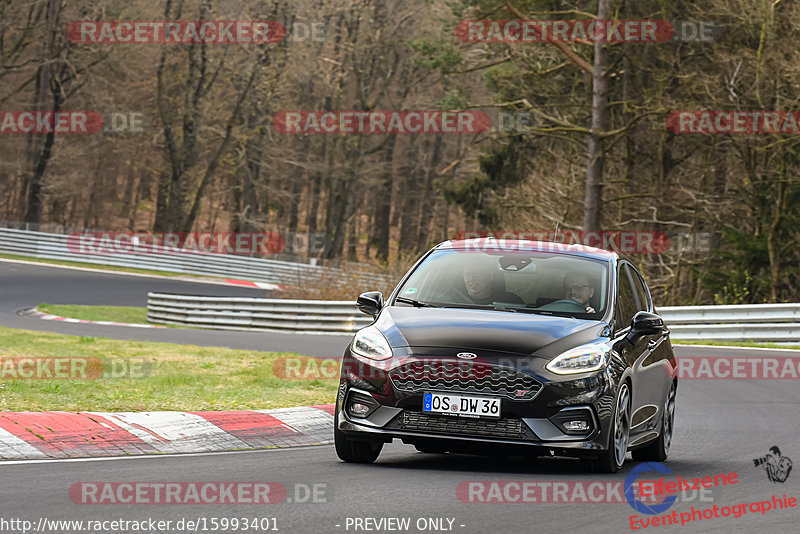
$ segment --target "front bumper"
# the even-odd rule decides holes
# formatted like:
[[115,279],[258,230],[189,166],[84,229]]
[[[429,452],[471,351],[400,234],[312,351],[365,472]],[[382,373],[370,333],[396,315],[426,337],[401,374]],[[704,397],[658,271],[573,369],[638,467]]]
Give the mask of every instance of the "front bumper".
[[[446,448],[454,450],[465,448],[520,447],[546,454],[551,453],[568,456],[595,456],[606,449],[616,389],[615,376],[610,369],[582,375],[556,376],[543,368],[546,361],[531,357],[501,357],[494,355],[481,359],[480,366],[491,369],[477,379],[467,380],[457,370],[451,378],[420,376],[410,381],[398,371],[415,365],[425,370],[429,365],[466,365],[452,357],[453,349],[415,349],[416,355],[409,349],[382,363],[365,359],[346,351],[337,401],[338,430],[352,438],[374,439],[389,442],[396,438],[408,443],[429,443],[434,441]],[[480,419],[422,413],[422,396],[427,391],[446,392],[467,395],[501,397],[501,419]],[[560,423],[576,415],[589,421],[590,430],[582,432],[569,431]],[[355,400],[371,407],[366,414],[355,416],[349,408]],[[477,367],[473,366],[470,371],[475,375]],[[526,389],[514,390],[522,384]]]

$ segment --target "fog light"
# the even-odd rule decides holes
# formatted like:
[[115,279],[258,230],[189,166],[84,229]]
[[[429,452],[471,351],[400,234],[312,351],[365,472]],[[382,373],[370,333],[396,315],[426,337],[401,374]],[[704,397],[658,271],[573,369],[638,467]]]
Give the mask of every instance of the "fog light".
[[574,420],[570,421],[565,421],[563,424],[564,428],[569,431],[586,431],[589,429],[589,425],[588,421],[584,420]]
[[354,402],[350,404],[350,414],[354,416],[364,417],[369,413],[370,409],[368,405],[358,402]]

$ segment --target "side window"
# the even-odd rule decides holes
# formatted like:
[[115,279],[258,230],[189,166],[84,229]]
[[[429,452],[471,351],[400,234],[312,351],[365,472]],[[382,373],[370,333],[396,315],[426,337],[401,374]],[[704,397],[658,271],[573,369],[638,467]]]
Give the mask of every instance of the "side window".
[[650,307],[650,301],[649,294],[640,275],[636,269],[628,266],[630,274],[632,278],[635,292],[638,304],[637,309],[643,311],[648,311]]
[[617,326],[618,330],[623,329],[629,326],[634,315],[637,311],[636,303],[633,289],[631,285],[627,270],[627,266],[623,264],[618,268],[617,283],[617,315],[619,322]]

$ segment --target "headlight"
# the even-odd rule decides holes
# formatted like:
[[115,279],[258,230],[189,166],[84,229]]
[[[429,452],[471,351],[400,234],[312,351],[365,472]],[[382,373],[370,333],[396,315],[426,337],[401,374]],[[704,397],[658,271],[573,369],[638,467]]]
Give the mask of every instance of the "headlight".
[[577,347],[569,350],[557,356],[544,367],[550,371],[557,374],[572,374],[589,372],[598,370],[604,367],[607,361],[607,353],[611,350],[610,346],[604,343],[594,343]]
[[392,352],[389,344],[380,331],[374,326],[369,326],[357,332],[352,343],[351,350],[358,355],[375,360],[385,360],[392,357]]

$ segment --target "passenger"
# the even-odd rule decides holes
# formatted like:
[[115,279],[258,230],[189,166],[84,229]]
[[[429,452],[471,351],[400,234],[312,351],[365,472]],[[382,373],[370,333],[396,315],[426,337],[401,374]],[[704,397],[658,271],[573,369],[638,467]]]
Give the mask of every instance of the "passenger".
[[567,274],[564,280],[565,299],[574,301],[584,307],[587,313],[595,313],[595,309],[590,305],[590,301],[594,294],[594,288],[590,283],[589,277],[581,273],[572,272]]

